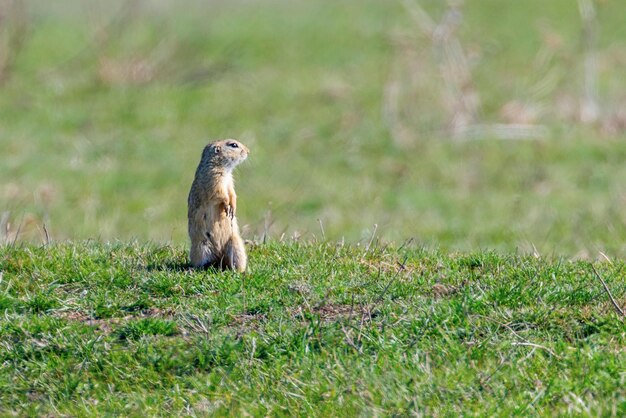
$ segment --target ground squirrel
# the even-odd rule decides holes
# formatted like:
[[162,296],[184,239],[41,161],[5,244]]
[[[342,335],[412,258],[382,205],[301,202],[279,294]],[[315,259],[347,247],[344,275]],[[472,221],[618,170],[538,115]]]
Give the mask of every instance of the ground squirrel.
[[231,269],[242,272],[246,270],[247,260],[244,244],[240,235],[236,218],[236,197],[232,173],[233,169],[247,158],[249,152],[248,148],[238,141],[231,139],[227,139],[209,143],[204,149],[188,197],[188,230],[191,242],[190,260],[193,267],[202,267],[211,266],[224,269]]

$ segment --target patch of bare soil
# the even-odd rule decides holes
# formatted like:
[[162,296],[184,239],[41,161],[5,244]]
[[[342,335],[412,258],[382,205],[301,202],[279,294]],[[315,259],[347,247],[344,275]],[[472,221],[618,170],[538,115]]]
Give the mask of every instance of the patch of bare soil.
[[139,311],[123,317],[98,318],[94,318],[84,312],[78,311],[66,311],[56,312],[54,316],[65,320],[79,322],[89,326],[95,327],[97,330],[107,334],[111,333],[116,325],[136,319],[151,318],[162,318],[171,319],[173,316],[173,311],[169,309],[163,309],[152,307],[151,308]]
[[316,306],[310,308],[306,306],[299,306],[293,310],[292,315],[296,318],[300,319],[304,318],[306,313],[317,315],[325,322],[332,322],[343,319],[369,317],[371,316],[371,312],[367,305],[338,304],[324,304],[326,305]]

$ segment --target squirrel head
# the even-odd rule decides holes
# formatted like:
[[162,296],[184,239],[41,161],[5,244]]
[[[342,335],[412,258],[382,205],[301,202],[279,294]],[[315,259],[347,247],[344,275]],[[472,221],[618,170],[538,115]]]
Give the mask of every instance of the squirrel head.
[[249,149],[239,141],[232,139],[227,139],[223,140],[219,140],[208,144],[205,148],[203,152],[202,160],[209,162],[212,167],[218,167],[223,168],[228,171],[232,171],[235,167],[246,159],[249,153]]

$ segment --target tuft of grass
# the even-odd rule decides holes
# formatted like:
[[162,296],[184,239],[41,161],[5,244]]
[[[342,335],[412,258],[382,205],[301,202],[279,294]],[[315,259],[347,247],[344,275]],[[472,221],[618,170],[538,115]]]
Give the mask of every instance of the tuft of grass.
[[184,248],[151,244],[78,242],[40,246],[0,246],[0,414],[37,415],[138,415],[145,416],[200,415],[412,415],[623,415],[626,411],[626,391],[623,385],[626,325],[616,313],[594,271],[594,267],[621,306],[626,298],[622,261],[595,263],[490,252],[456,253],[410,245],[381,245],[376,239],[367,247],[329,242],[270,242],[250,248],[250,271],[244,275],[228,272],[188,270]]
[[140,320],[127,323],[115,332],[115,335],[122,340],[129,339],[138,339],[146,335],[158,335],[171,336],[177,333],[177,328],[175,322],[154,318],[145,318]]

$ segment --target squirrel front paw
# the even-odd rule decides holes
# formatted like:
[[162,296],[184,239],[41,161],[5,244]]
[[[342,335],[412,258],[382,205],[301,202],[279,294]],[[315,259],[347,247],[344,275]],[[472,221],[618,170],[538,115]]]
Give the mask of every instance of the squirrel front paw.
[[234,217],[234,210],[233,206],[227,204],[225,208],[226,216],[232,220]]

